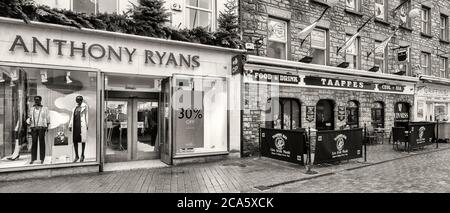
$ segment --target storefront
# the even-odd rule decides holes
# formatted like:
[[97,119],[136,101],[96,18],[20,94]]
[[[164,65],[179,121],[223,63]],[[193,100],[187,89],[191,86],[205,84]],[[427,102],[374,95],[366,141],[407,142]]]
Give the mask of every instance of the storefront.
[[439,139],[450,139],[450,122],[449,118],[450,112],[450,81],[447,79],[442,79],[433,77],[423,76],[421,78],[421,82],[417,84],[416,89],[414,115],[415,113],[415,121],[424,121],[439,122]]
[[243,95],[243,103],[244,107],[242,128],[243,132],[243,152],[244,156],[256,154],[259,144],[258,133],[260,127],[288,129],[310,128],[314,131],[319,130],[330,130],[350,128],[361,128],[366,127],[388,131],[394,126],[400,126],[412,119],[411,107],[414,102],[414,86],[418,79],[412,77],[398,76],[359,70],[353,70],[274,59],[255,56],[248,56],[247,62],[244,68]]
[[153,159],[159,159],[169,165],[186,162],[228,157],[240,151],[240,102],[230,97],[240,97],[240,76],[231,76],[231,58],[241,51],[224,48],[85,29],[81,30],[62,26],[39,23],[26,24],[19,20],[0,18],[0,51],[0,172],[63,168],[89,168],[97,171],[106,163]]

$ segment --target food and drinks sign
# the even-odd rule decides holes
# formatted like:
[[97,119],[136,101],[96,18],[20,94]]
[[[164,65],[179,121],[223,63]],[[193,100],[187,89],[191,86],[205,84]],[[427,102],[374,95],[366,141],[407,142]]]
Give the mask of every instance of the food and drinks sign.
[[410,129],[409,140],[410,144],[409,145],[411,149],[414,148],[429,145],[433,143],[436,136],[435,133],[435,128],[436,124],[434,123],[410,123]]
[[261,136],[260,140],[261,146],[261,154],[262,156],[285,161],[289,162],[296,163],[303,165],[304,163],[303,156],[306,150],[306,132],[303,130],[286,130],[276,129],[260,128]]
[[317,139],[315,153],[314,164],[317,164],[350,159],[361,158],[362,156],[363,135],[362,128],[345,130],[329,131],[317,131]]

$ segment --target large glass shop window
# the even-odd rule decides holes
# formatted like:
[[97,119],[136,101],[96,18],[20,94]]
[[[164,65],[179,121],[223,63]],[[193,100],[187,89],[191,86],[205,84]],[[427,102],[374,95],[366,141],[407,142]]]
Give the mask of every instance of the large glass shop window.
[[286,98],[269,98],[270,107],[268,115],[269,116],[268,120],[266,117],[267,127],[276,129],[295,130],[301,128],[300,117],[300,105],[298,101],[294,99]]
[[173,90],[173,110],[174,114],[173,118],[174,122],[173,129],[174,141],[174,147],[176,155],[227,151],[228,149],[227,143],[228,139],[227,135],[228,115],[227,83],[225,78],[213,78],[191,77],[178,76],[173,78],[175,83]]
[[67,163],[96,161],[96,109],[97,73],[61,70],[13,67],[2,66],[0,72],[0,168],[28,167],[38,165],[49,165]]

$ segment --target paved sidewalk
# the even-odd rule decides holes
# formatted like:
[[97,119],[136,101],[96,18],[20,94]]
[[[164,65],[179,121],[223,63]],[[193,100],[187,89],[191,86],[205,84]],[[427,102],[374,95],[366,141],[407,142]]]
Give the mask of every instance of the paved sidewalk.
[[354,170],[356,172],[360,168],[367,168],[375,165],[380,166],[391,161],[402,160],[413,163],[407,159],[419,155],[423,155],[427,153],[444,152],[450,149],[450,144],[440,144],[437,150],[434,145],[412,153],[398,152],[392,150],[392,145],[368,145],[368,163],[362,163],[363,159],[352,160],[336,165],[324,165],[316,166],[312,169],[319,173],[315,175],[305,175],[305,167],[289,163],[266,158],[257,157],[222,161],[213,163],[179,166],[155,169],[145,169],[115,172],[109,172],[85,175],[54,177],[53,178],[16,181],[0,182],[0,192],[5,193],[28,192],[51,193],[55,192],[70,193],[75,193],[79,192],[88,193],[129,192],[147,193],[160,192],[175,192],[180,193],[191,192],[195,193],[200,192],[268,192],[293,184],[300,184],[311,179],[318,181],[325,176],[334,176],[346,171]]

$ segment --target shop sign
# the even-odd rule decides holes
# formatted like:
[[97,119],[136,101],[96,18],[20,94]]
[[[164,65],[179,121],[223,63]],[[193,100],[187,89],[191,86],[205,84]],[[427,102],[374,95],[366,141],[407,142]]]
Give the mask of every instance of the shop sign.
[[407,104],[405,103],[398,103],[395,105],[394,112],[394,120],[397,122],[408,122],[409,120],[409,108]]
[[344,121],[345,119],[346,114],[346,110],[345,106],[338,106],[338,120],[340,121]]
[[145,57],[141,60],[146,64],[150,64],[166,66],[171,66],[193,68],[200,67],[199,55],[189,55],[178,53],[144,49],[146,50],[141,50],[143,54],[139,54],[139,49],[118,46],[117,48],[110,45],[104,45],[95,43],[89,44],[85,42],[54,39],[39,39],[35,37],[32,37],[29,42],[25,42],[21,35],[17,35],[10,47],[9,51],[14,52],[20,49],[25,53],[31,53],[36,54],[40,53],[48,55],[53,54],[60,56],[68,56],[72,57],[79,56],[83,58],[89,57],[96,60],[106,60],[111,61],[113,59],[120,62],[125,61],[129,63],[133,63],[139,55],[143,55]]
[[243,72],[244,58],[246,56],[239,54],[241,55],[237,55],[232,58],[232,64],[231,62],[232,68],[232,73],[233,75],[242,73]]
[[249,71],[246,75],[251,78],[255,81],[268,82],[273,82],[289,84],[298,84],[300,81],[300,77],[296,75],[290,75],[282,74],[267,72],[252,70],[254,71]]
[[317,131],[317,140],[315,152],[315,157],[314,164],[317,164],[330,162],[344,160],[348,160],[362,157],[362,143],[363,139],[362,135],[362,128],[345,130],[329,131]]
[[260,128],[261,134],[261,149],[260,151],[262,156],[285,161],[289,162],[296,163],[303,165],[304,163],[303,156],[306,150],[306,134],[305,130],[286,130],[276,129]]
[[313,122],[315,117],[315,106],[306,106],[306,120],[309,122]]
[[385,91],[400,92],[404,92],[405,88],[404,86],[398,85],[379,84],[378,87],[379,90],[381,91]]
[[374,84],[358,81],[340,79],[326,78],[322,77],[306,76],[304,81],[306,85],[318,86],[327,87],[342,88],[359,89],[370,90],[374,90],[375,88]]
[[432,144],[436,136],[435,133],[435,123],[411,123],[410,126],[410,134],[409,136],[410,148],[413,148],[420,147]]
[[175,144],[177,152],[185,152],[191,150],[195,148],[200,148],[204,147],[204,110],[200,107],[195,106],[200,104],[193,103],[200,97],[203,97],[203,92],[199,91],[194,91],[180,90],[176,92],[178,93],[180,99],[187,99],[191,98],[191,102],[187,101],[181,106],[174,110],[175,114],[175,138],[176,144]]

